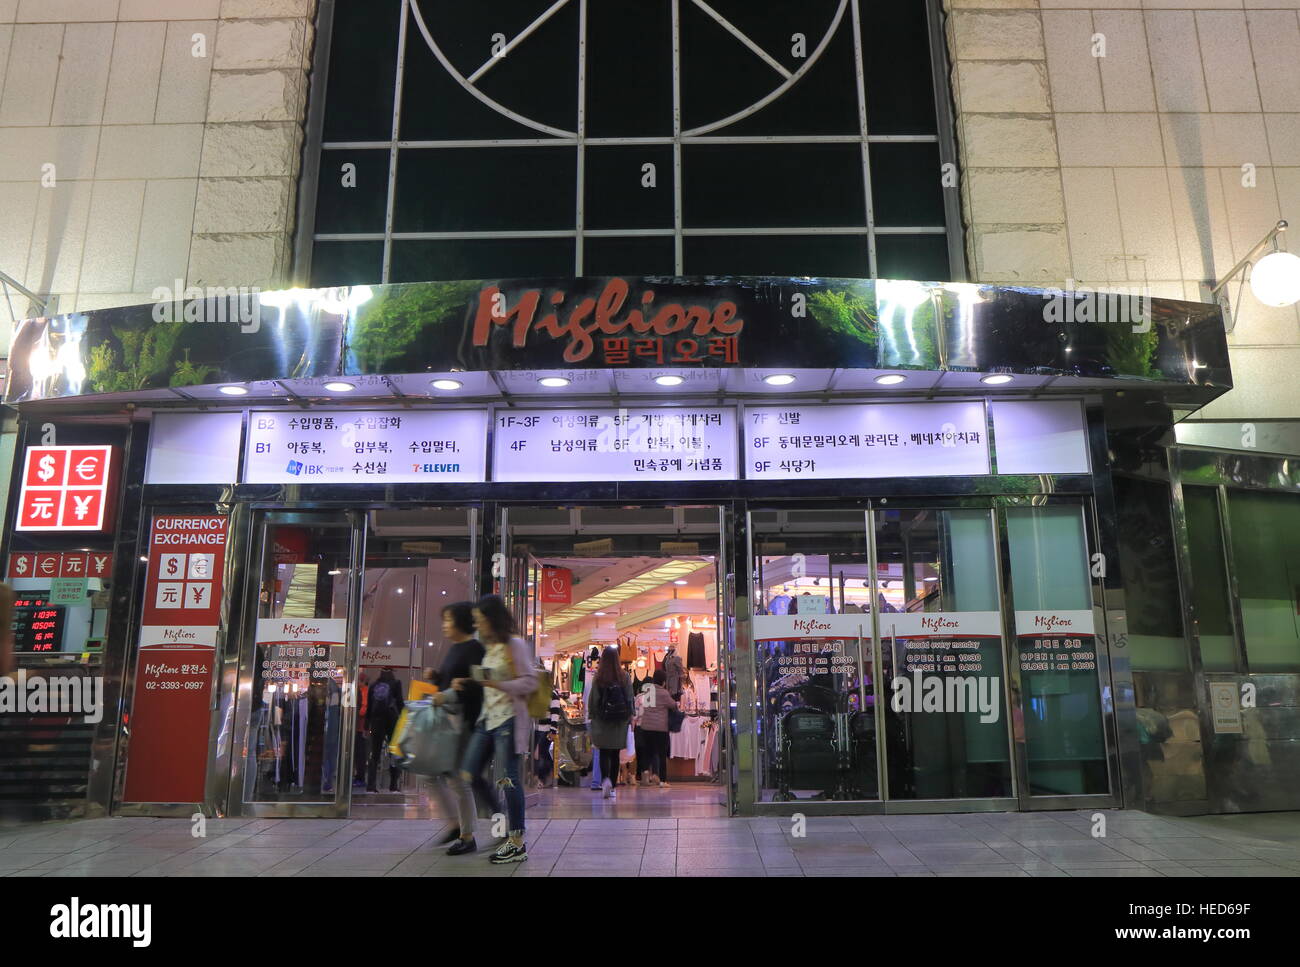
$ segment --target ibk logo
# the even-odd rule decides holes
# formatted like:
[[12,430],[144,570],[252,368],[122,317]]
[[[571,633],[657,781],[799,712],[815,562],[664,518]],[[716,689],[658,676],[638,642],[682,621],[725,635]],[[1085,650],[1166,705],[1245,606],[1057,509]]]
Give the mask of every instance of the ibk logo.
[[1072,619],[1064,618],[1058,615],[1037,615],[1034,622],[1036,630],[1054,631],[1058,628],[1069,629],[1073,628],[1073,623]]
[[921,616],[921,625],[923,630],[935,632],[950,629],[956,629],[959,625],[959,621],[955,619],[951,619],[940,616]]
[[110,446],[36,446],[26,450],[17,531],[102,531],[108,527],[107,513],[110,503],[109,491],[113,477],[114,448]]

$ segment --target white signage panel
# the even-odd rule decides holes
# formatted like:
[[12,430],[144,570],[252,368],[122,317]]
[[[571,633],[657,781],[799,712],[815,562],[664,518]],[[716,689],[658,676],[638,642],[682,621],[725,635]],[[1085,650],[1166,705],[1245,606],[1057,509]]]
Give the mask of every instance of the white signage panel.
[[880,619],[882,637],[953,638],[970,637],[974,638],[1001,637],[1001,612],[989,612],[913,612],[881,614]]
[[155,413],[151,426],[146,477],[147,484],[228,484],[237,482],[243,412],[225,412],[211,414]]
[[983,401],[922,403],[755,406],[745,409],[746,476],[750,479],[917,477],[979,475],[989,474],[988,438]]
[[868,614],[816,615],[753,615],[753,637],[754,641],[767,640],[832,639],[871,637],[871,618]]
[[992,409],[998,474],[1085,473],[1090,472],[1085,421],[1081,402],[1073,400],[1054,400],[1050,401],[992,401]]
[[247,483],[378,483],[484,482],[487,418],[486,410],[428,410],[254,411],[250,413],[244,478]]
[[1236,682],[1210,682],[1208,685],[1211,698],[1212,722],[1215,733],[1232,734],[1241,734],[1243,730],[1242,716]]
[[1054,635],[1067,636],[1072,634],[1091,635],[1095,633],[1094,613],[1090,610],[1038,611],[1024,611],[1016,610],[1015,614],[1016,634],[1021,637],[1040,635]]
[[730,480],[738,478],[735,410],[712,407],[647,407],[615,409],[554,409],[498,411],[494,431],[493,480],[511,482],[556,481],[693,480]]

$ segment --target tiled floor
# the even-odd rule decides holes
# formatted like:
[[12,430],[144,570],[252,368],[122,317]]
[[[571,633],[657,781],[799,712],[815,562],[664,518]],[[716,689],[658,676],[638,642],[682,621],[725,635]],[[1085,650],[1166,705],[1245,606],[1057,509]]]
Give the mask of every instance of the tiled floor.
[[[613,805],[578,789],[550,795],[528,814],[528,862],[500,868],[488,863],[488,851],[450,858],[438,844],[448,824],[426,819],[263,820],[251,819],[210,820],[205,838],[193,838],[189,820],[114,818],[0,829],[0,876],[218,876],[223,875],[312,876],[711,876],[1300,876],[1300,813],[1168,819],[1131,811],[1106,812],[1106,837],[1091,836],[1093,812],[1018,813],[808,818],[802,831],[789,819],[741,819],[688,815],[692,809],[713,809],[711,789],[626,790]],[[478,833],[482,847],[491,842],[486,821]]]

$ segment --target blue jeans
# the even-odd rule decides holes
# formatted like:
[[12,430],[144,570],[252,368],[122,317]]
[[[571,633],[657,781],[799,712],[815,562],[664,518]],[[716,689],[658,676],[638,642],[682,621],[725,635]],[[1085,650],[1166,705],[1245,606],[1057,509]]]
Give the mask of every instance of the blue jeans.
[[477,725],[466,750],[461,766],[462,780],[469,782],[470,778],[479,774],[490,759],[501,765],[505,775],[502,785],[504,789],[510,832],[522,832],[524,828],[525,795],[521,785],[519,767],[519,756],[515,753],[514,738],[514,718],[489,731],[483,724]]

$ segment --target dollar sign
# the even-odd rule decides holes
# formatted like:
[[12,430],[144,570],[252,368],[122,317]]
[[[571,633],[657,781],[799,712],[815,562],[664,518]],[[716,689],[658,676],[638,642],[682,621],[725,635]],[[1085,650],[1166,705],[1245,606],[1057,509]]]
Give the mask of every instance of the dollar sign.
[[177,564],[174,558],[168,561],[168,567],[169,575],[174,575],[177,570]]
[[38,462],[39,467],[38,476],[41,480],[46,481],[50,480],[54,475],[54,457],[47,455],[40,458]]
[[24,575],[27,571],[28,565],[28,559],[20,557],[16,561],[14,567],[15,572],[20,576]]

